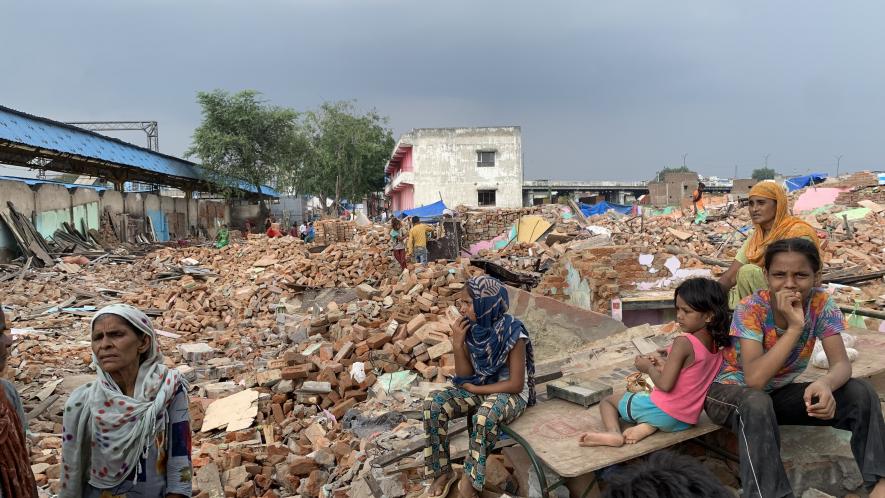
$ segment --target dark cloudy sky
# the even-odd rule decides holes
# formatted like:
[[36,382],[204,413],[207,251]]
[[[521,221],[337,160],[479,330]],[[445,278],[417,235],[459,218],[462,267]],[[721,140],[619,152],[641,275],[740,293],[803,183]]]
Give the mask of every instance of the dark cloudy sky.
[[[396,137],[414,127],[522,125],[526,179],[648,179],[663,165],[687,164],[705,175],[732,176],[736,164],[744,178],[770,154],[769,165],[786,174],[836,170],[834,155],[843,154],[842,170],[882,169],[885,152],[885,3],[872,1],[650,1],[576,2],[336,0],[278,1],[131,0],[24,1],[0,0],[0,41],[4,54],[0,79],[0,104],[59,120],[158,120],[162,152],[182,155],[201,116],[194,94],[201,89],[260,89],[271,102],[304,110],[325,100],[356,99],[362,108],[374,107],[389,118]],[[144,137],[134,133],[115,136],[141,144]]]

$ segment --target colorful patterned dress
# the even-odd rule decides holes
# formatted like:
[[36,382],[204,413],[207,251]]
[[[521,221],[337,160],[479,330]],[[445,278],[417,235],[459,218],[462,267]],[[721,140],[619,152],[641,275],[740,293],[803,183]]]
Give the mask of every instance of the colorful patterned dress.
[[[716,383],[746,385],[740,354],[740,339],[748,339],[761,342],[765,351],[770,350],[785,331],[776,327],[771,302],[771,293],[767,290],[761,290],[743,300],[735,310],[730,334],[733,338],[731,345],[723,349],[723,365],[717,377]],[[769,392],[789,384],[805,370],[811,357],[816,340],[820,340],[841,333],[844,329],[843,316],[837,305],[823,289],[815,288],[811,293],[805,305],[805,326],[801,335],[786,362],[766,386],[765,390]]]

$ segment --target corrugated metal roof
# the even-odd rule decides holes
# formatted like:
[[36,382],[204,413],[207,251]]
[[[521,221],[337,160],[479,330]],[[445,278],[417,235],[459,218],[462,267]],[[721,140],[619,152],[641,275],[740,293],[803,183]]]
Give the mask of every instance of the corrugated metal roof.
[[67,188],[81,188],[92,189],[98,191],[113,190],[110,187],[94,185],[84,185],[69,183],[65,183],[56,181],[31,178],[27,178],[7,176],[0,176],[0,180],[16,181],[24,183],[31,186],[43,184],[54,184],[63,186]]
[[[0,106],[0,139],[32,147],[99,160],[129,167],[181,178],[205,181],[200,166],[189,161],[154,151],[110,137],[63,123]],[[272,188],[266,186],[261,188],[261,193],[270,196],[279,197],[278,193]],[[256,188],[240,180],[238,187],[255,194]]]

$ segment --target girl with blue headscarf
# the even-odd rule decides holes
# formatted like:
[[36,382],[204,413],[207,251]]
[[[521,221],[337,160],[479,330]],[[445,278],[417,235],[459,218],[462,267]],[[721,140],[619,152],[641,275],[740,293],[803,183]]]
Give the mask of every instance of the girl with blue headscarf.
[[448,421],[458,417],[472,415],[469,449],[464,466],[464,475],[458,486],[461,497],[475,497],[484,487],[486,459],[497,441],[500,424],[509,424],[535,402],[534,361],[532,344],[523,323],[507,313],[509,300],[506,288],[496,278],[481,276],[469,280],[462,296],[461,312],[466,316],[452,326],[456,376],[451,387],[431,393],[424,401],[425,449],[424,451],[426,476],[434,479],[428,492],[431,497],[445,496],[456,479],[451,467],[447,429]]

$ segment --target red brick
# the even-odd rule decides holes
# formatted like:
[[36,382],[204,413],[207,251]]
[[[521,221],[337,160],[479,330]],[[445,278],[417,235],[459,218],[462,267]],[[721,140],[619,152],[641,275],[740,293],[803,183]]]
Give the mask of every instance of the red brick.
[[312,458],[303,456],[296,456],[289,465],[289,472],[294,475],[299,476],[305,476],[310,474],[310,473],[318,468],[317,464]]
[[357,400],[353,398],[348,398],[333,406],[330,411],[339,421],[347,411],[355,406],[357,402]]
[[310,372],[314,370],[314,365],[311,363],[305,363],[297,366],[287,367],[283,369],[281,375],[283,379],[287,380],[291,380],[307,378]]
[[374,349],[378,349],[388,343],[392,339],[384,332],[381,332],[370,335],[366,341],[369,348]]

